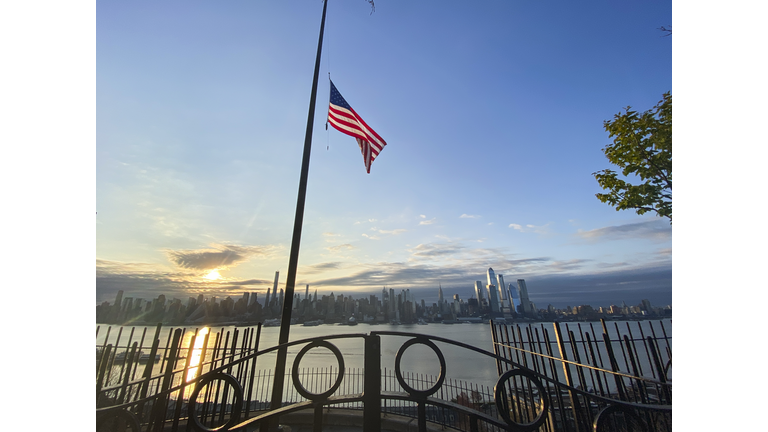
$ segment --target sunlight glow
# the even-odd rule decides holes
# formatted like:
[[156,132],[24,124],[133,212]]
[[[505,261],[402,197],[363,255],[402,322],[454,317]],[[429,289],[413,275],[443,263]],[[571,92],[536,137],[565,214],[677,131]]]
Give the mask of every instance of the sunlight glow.
[[210,280],[217,280],[222,279],[222,276],[218,273],[218,269],[214,269],[210,271],[204,278]]
[[205,340],[205,336],[210,332],[210,328],[204,326],[197,334],[190,361],[190,366],[187,373],[186,382],[193,380],[197,375],[198,367],[201,361],[201,356],[203,345]]

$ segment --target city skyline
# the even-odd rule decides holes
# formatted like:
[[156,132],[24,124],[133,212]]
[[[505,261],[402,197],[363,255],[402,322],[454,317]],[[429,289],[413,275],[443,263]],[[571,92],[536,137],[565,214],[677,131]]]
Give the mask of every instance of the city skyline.
[[[420,290],[439,286],[472,289],[479,269],[491,267],[511,280],[524,279],[560,303],[652,297],[653,304],[672,304],[671,226],[666,219],[616,210],[593,197],[601,190],[590,173],[610,167],[600,149],[610,142],[602,123],[629,105],[638,110],[649,110],[671,86],[671,41],[658,28],[671,23],[671,1],[615,5],[575,5],[564,1],[557,9],[537,4],[452,4],[439,8],[405,2],[387,2],[370,15],[370,5],[364,2],[330,4],[320,75],[331,74],[344,95],[388,143],[367,175],[354,139],[324,127],[330,82],[320,80],[306,210],[296,285],[356,293],[377,292],[382,286]],[[319,29],[320,7],[297,8],[279,2],[214,4],[100,3],[97,9],[96,303],[112,298],[119,289],[176,296],[249,291],[267,292],[275,271],[286,274],[314,49]]]
[[[401,289],[399,293],[394,289],[382,288],[380,298],[377,294],[364,295],[357,298],[347,293],[319,293],[316,289],[311,295],[306,285],[304,296],[295,292],[290,320],[292,324],[346,323],[351,322],[405,324],[432,322],[456,323],[463,320],[502,319],[517,321],[542,320],[546,321],[575,318],[592,319],[609,316],[618,317],[671,317],[671,305],[659,306],[644,298],[638,304],[614,303],[599,306],[581,303],[558,308],[551,304],[540,307],[529,301],[525,280],[518,278],[516,290],[509,284],[510,294],[516,292],[514,297],[520,300],[512,310],[493,302],[496,287],[488,283],[486,294],[477,298],[473,292],[467,299],[457,293],[446,299],[441,286],[437,292],[437,302],[427,301],[408,289]],[[276,285],[259,300],[258,293],[245,291],[235,298],[199,295],[188,299],[168,298],[162,293],[155,299],[134,298],[132,293],[118,292],[113,302],[105,301],[96,307],[96,323],[128,325],[157,322],[179,324],[191,324],[231,322],[264,323],[268,326],[280,325],[285,292]]]

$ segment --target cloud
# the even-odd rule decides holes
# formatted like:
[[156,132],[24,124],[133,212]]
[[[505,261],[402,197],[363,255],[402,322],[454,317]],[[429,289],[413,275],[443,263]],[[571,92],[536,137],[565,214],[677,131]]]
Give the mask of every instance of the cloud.
[[415,257],[429,257],[442,256],[454,254],[465,249],[464,247],[456,244],[444,244],[446,243],[437,244],[431,243],[433,244],[420,244],[413,248],[408,250]]
[[251,279],[234,279],[228,278],[217,281],[211,281],[203,279],[198,275],[191,274],[187,271],[175,271],[169,267],[148,263],[131,263],[103,260],[96,260],[96,284],[97,302],[107,301],[113,302],[118,291],[124,291],[124,297],[130,297],[137,299],[151,300],[163,293],[168,299],[175,298],[184,299],[203,293],[208,296],[240,296],[245,291],[264,293],[272,286],[273,280]]
[[[596,306],[607,306],[625,301],[630,305],[638,303],[646,297],[652,304],[662,306],[671,303],[671,265],[627,268],[615,271],[593,271],[579,274],[567,273],[553,274],[547,271],[528,273],[513,271],[497,263],[492,266],[497,274],[504,274],[507,283],[515,284],[516,279],[526,279],[530,298],[539,308],[545,308],[549,304],[559,307],[589,304]],[[423,297],[428,305],[436,301],[438,284],[442,285],[443,292],[449,295],[457,293],[465,300],[474,294],[474,280],[485,280],[484,268],[451,267],[397,262],[399,263],[379,263],[363,266],[346,276],[306,282],[321,288],[320,292],[339,290],[357,295],[379,294],[382,287],[401,289],[409,288],[419,301]],[[551,262],[548,258],[523,259],[518,262],[537,262],[541,264]],[[566,261],[559,264],[575,266],[580,263]]]
[[337,261],[335,262],[328,262],[311,265],[306,267],[302,267],[301,273],[305,274],[309,274],[320,273],[330,270],[335,270],[341,268],[343,263]]
[[654,220],[652,221],[642,222],[601,228],[587,231],[579,231],[575,234],[579,239],[591,242],[607,240],[620,240],[634,238],[647,239],[657,241],[665,241],[671,239],[672,229],[668,222],[661,220]]
[[481,218],[481,216],[479,215],[473,215],[463,214],[458,218],[467,218],[472,219]]
[[424,215],[420,215],[419,214],[420,218],[424,219],[427,217]]
[[331,252],[340,252],[344,250],[351,250],[356,248],[353,245],[349,244],[340,244],[342,245],[338,245],[325,248]]
[[426,220],[420,221],[419,225],[428,225],[433,224],[436,219],[437,218],[433,218],[429,220]]
[[519,224],[512,223],[507,227],[517,230],[521,232],[533,232],[539,234],[549,234],[550,232],[548,228],[549,223],[541,226],[537,226],[530,224],[523,226]]
[[169,260],[181,268],[195,270],[207,270],[229,268],[237,265],[256,255],[268,255],[275,247],[269,246],[212,245],[211,249],[166,251]]
[[336,242],[338,237],[343,237],[343,235],[330,232],[325,232],[321,235],[325,238],[325,242]]
[[[375,227],[372,227],[371,230],[384,235],[397,235],[407,231],[406,229],[383,230],[382,230]],[[364,234],[363,235],[367,237],[369,237]]]

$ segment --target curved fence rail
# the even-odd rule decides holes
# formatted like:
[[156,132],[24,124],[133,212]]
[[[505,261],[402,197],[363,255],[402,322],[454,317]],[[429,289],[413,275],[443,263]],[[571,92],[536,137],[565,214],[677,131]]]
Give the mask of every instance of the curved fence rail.
[[[104,385],[107,371],[115,368],[116,355],[109,344],[102,347],[97,379],[97,430],[170,431],[268,431],[281,423],[302,422],[317,432],[334,423],[333,416],[345,411],[355,413],[347,418],[365,431],[403,430],[408,421],[397,424],[400,418],[416,418],[418,431],[426,431],[436,425],[469,431],[598,430],[657,430],[661,420],[671,415],[671,402],[643,403],[592,393],[559,380],[499,352],[492,353],[469,345],[444,338],[414,333],[380,331],[363,334],[342,334],[300,340],[260,350],[258,346],[260,327],[242,334],[218,333],[209,352],[209,334],[199,344],[195,333],[186,349],[181,348],[182,329],[175,330],[161,356],[159,374],[150,364],[160,350],[157,337],[153,342],[144,372],[140,378],[135,378],[140,350],[138,343],[128,344],[117,377],[110,385]],[[494,389],[458,382],[447,376],[457,363],[444,354],[460,352],[463,362],[469,356],[485,362],[496,362],[500,373]],[[277,372],[289,375],[284,393],[290,397],[280,407],[269,404],[269,386],[272,375],[256,368],[257,360],[280,350],[299,350],[292,362]],[[429,351],[439,367],[436,375],[415,374],[407,360],[412,350]],[[395,340],[399,347],[394,357],[394,371],[382,368],[382,339]],[[346,367],[345,357],[338,345],[364,353],[363,370]],[[321,369],[301,367],[306,356],[323,352],[330,365]],[[588,410],[574,411],[575,404],[587,405]],[[671,385],[661,386],[671,392]]]

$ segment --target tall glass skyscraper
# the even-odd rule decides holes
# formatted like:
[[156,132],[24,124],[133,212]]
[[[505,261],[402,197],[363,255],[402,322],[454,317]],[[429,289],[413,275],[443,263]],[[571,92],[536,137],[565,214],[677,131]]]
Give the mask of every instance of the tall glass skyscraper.
[[527,289],[526,284],[524,279],[518,279],[517,281],[518,285],[519,295],[522,308],[524,313],[533,312],[529,298]]

